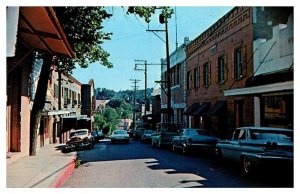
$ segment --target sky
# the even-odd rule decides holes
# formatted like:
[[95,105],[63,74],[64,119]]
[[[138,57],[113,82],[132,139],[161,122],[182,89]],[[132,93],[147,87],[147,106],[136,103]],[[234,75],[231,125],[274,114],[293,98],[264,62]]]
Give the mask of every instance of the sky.
[[[160,60],[166,56],[165,32],[157,32],[160,38],[151,32],[147,32],[146,29],[154,30],[165,28],[164,24],[160,24],[158,20],[159,11],[152,17],[149,26],[144,19],[134,15],[126,15],[126,7],[114,6],[109,6],[105,8],[114,15],[103,23],[104,28],[103,31],[113,33],[112,37],[102,45],[105,50],[110,53],[109,61],[113,63],[113,68],[109,69],[103,66],[99,63],[90,64],[88,68],[83,68],[77,67],[73,72],[73,76],[83,84],[88,83],[89,79],[94,79],[95,88],[105,88],[117,91],[122,90],[133,89],[133,83],[129,79],[136,79],[140,80],[137,85],[140,89],[144,89],[145,78],[144,71],[134,71],[136,60],[147,60],[147,74],[147,84],[148,88],[153,87],[155,90],[161,87],[154,81],[159,81],[161,72],[160,67]],[[176,22],[174,13],[168,23],[169,39],[169,49],[170,55],[176,48],[176,24],[177,22],[177,41],[179,47],[183,42],[185,37],[189,37],[190,40],[193,40],[220,18],[233,8],[228,6],[209,7],[207,6],[173,6],[170,8],[176,9]],[[137,68],[144,69],[141,65]]]

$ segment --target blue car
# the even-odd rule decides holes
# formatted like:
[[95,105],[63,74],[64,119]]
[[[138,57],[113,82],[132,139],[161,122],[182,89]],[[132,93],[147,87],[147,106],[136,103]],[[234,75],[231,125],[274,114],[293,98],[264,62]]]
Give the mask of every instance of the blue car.
[[192,150],[203,150],[214,151],[217,143],[219,139],[213,136],[209,135],[208,131],[204,129],[203,129],[184,128],[179,131],[179,135],[172,138],[172,143],[171,141],[172,149],[173,151],[180,150],[184,154]]
[[265,127],[242,127],[236,129],[233,134],[232,139],[229,140],[219,141],[216,146],[216,153],[218,157],[233,161],[239,162],[241,165],[243,173],[246,175],[252,174],[257,168],[261,166],[275,168],[273,169],[285,168],[290,169],[293,165],[293,130],[288,129]]

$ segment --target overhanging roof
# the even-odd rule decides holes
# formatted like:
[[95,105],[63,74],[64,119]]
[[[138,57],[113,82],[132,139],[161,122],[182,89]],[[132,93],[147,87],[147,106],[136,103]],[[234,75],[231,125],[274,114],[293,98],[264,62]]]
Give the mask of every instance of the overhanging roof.
[[286,81],[288,82],[283,82],[271,84],[264,85],[258,86],[241,88],[229,90],[225,90],[224,92],[224,96],[234,96],[251,95],[255,95],[267,93],[284,92],[289,91],[293,91],[294,86],[294,82],[292,81]]
[[75,57],[71,47],[69,44],[60,24],[52,8],[50,7],[20,7],[19,23],[18,30],[19,36],[19,40],[30,47],[39,50],[47,51],[53,55],[55,55],[70,57]]
[[194,111],[190,114],[194,116],[198,116],[203,115],[204,112],[208,110],[210,106],[210,102],[203,102],[202,104],[195,109],[194,110]]
[[50,111],[46,114],[48,114],[48,116],[53,115],[62,115],[72,113],[70,111],[62,110],[52,110],[54,111]]
[[191,115],[191,114],[199,105],[199,103],[194,103],[182,114],[187,115]]

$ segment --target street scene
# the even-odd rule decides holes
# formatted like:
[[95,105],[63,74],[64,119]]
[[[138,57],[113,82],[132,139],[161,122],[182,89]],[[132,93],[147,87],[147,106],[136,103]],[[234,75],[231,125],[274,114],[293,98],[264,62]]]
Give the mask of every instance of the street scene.
[[6,6],[6,188],[291,188],[295,188],[294,128],[294,6],[100,6]]
[[[196,153],[192,153],[188,155],[183,155],[178,152],[173,152],[167,149],[154,149],[149,145],[133,139],[129,144],[113,144],[108,140],[104,140],[95,145],[94,149],[86,151],[79,151],[77,156],[81,161],[81,165],[77,168],[69,179],[63,184],[62,188],[156,188],[254,188],[277,187],[283,188],[292,186],[290,182],[294,181],[290,179],[278,179],[278,173],[265,175],[261,174],[257,178],[245,177],[241,174],[238,166],[222,162],[217,162],[213,156],[204,152]],[[285,176],[291,178],[291,174],[286,173]]]

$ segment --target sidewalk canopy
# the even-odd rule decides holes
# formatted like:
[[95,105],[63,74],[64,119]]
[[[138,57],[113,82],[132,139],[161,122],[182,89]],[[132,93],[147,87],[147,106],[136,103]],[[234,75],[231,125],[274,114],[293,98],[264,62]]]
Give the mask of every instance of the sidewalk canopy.
[[206,114],[208,116],[213,116],[218,115],[223,109],[224,111],[227,106],[227,101],[223,100],[225,101],[217,101]]
[[206,110],[207,111],[210,107],[210,102],[203,102],[202,104],[195,109],[194,110],[191,114],[193,116],[199,116],[204,114]]
[[19,40],[30,47],[39,50],[47,51],[54,55],[64,56],[69,57],[73,57],[75,56],[70,45],[67,40],[60,24],[52,8],[50,7],[20,7],[19,24]]
[[191,115],[194,110],[199,106],[199,103],[194,103],[184,112],[182,113],[185,115]]
[[255,95],[259,95],[269,93],[276,93],[280,92],[293,93],[294,86],[294,82],[292,81],[286,81],[288,82],[284,82],[271,84],[259,86],[249,87],[235,89],[229,90],[224,91],[224,96],[230,96]]

